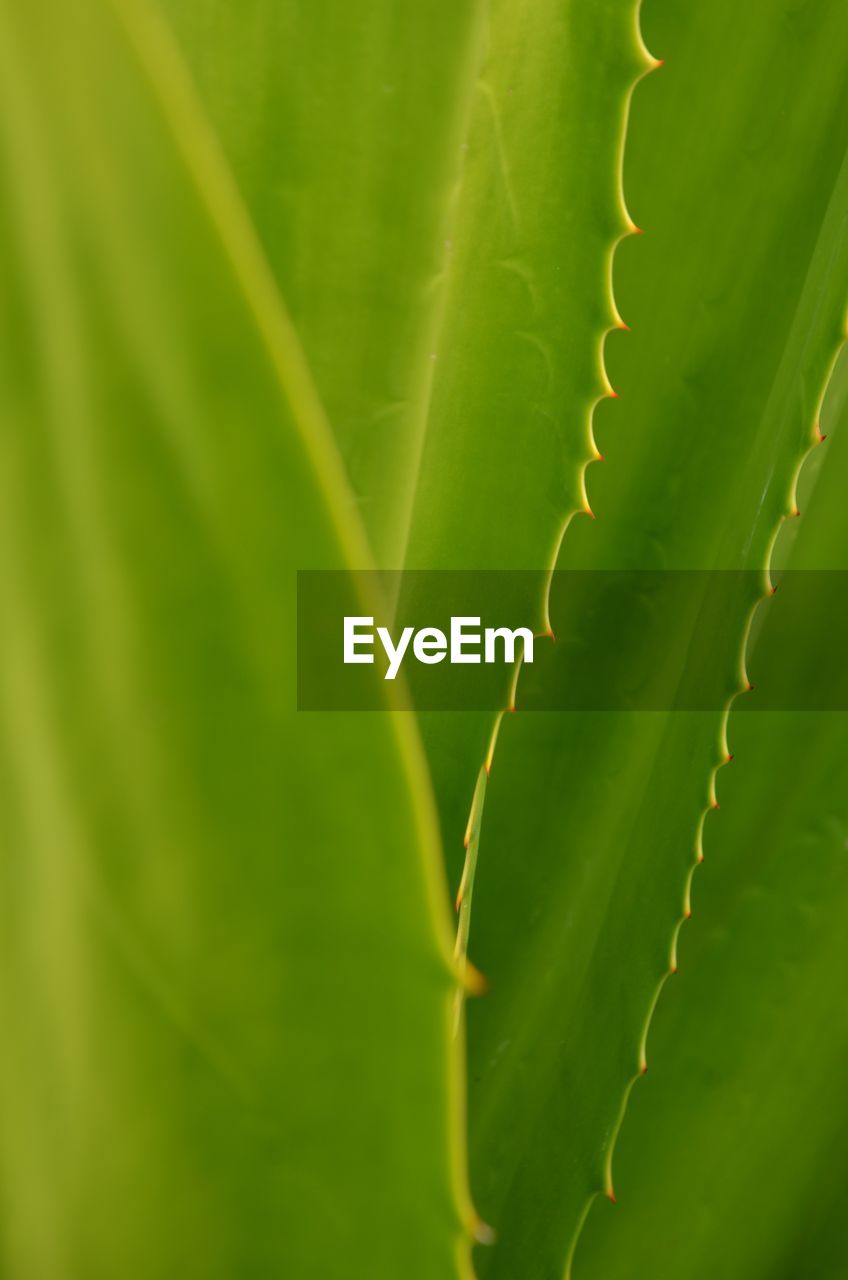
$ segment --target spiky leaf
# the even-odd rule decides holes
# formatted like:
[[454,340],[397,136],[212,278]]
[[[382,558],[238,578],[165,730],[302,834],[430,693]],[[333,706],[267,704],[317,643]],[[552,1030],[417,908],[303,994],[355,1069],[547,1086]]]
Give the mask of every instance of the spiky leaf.
[[[779,522],[793,510],[797,467],[817,437],[818,400],[841,336],[848,281],[846,84],[839,49],[845,20],[838,4],[797,7],[779,22],[770,21],[770,4],[657,5],[646,13],[646,40],[667,64],[636,93],[625,171],[628,199],[646,235],[623,244],[616,265],[618,303],[633,329],[610,350],[611,378],[622,398],[597,416],[606,465],[593,471],[590,495],[597,521],[574,522],[564,542],[560,566],[589,569],[764,569]],[[518,682],[518,714],[504,723],[493,766],[479,848],[469,954],[490,980],[491,994],[469,1009],[472,1181],[480,1211],[498,1233],[498,1245],[478,1257],[481,1275],[560,1277],[592,1195],[613,1190],[611,1155],[629,1086],[645,1065],[644,1034],[659,988],[675,964],[675,944],[718,765],[725,760],[724,713],[525,714]],[[736,608],[736,641],[716,654],[729,694],[744,687],[743,651],[748,612],[766,583],[754,581]],[[691,643],[691,620],[682,616],[662,639],[656,662],[679,664]],[[612,621],[625,661],[632,638],[624,621]]]

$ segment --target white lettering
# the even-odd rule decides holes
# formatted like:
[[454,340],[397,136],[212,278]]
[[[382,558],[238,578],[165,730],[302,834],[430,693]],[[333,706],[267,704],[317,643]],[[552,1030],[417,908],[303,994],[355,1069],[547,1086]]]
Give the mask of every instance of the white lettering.
[[436,628],[424,628],[415,635],[413,646],[414,655],[418,661],[430,665],[441,662],[444,658],[447,648],[447,641],[444,632]]
[[485,632],[484,649],[484,659],[486,663],[493,663],[497,662],[496,651],[496,639],[503,639],[503,661],[508,664],[514,664],[516,640],[520,636],[523,641],[523,661],[529,663],[533,663],[533,649],[534,637],[532,632],[526,628],[519,628],[512,630],[505,628],[487,628]]
[[[439,664],[448,653],[450,664],[480,664],[481,654],[468,652],[469,648],[483,649],[485,663],[491,664],[501,660],[510,666],[516,661],[516,641],[522,640],[524,662],[533,663],[534,635],[528,628],[486,628],[481,637],[479,617],[457,616],[451,618],[449,645],[444,631],[429,626],[416,631],[412,626],[404,627],[396,646],[388,629],[380,626],[376,630],[388,662],[384,679],[395,680],[412,640],[412,651],[416,660],[427,665]],[[343,637],[343,659],[345,664],[374,664],[374,652],[361,652],[374,649],[374,617],[354,616],[344,618]],[[498,641],[501,642],[502,658],[498,659]]]
[[379,627],[377,632],[389,661],[389,666],[384,679],[394,680],[396,676],[414,630],[411,625],[403,629],[398,645],[394,646],[391,636],[387,628]]
[[373,632],[369,634],[359,634],[356,629],[360,626],[368,626],[373,627],[374,618],[364,616],[344,617],[344,664],[373,664],[374,658],[373,653],[368,654],[360,653],[356,651],[358,645],[364,645],[373,646]]
[[479,654],[469,654],[464,651],[464,645],[480,645],[479,629],[476,634],[467,634],[464,630],[465,625],[480,627],[481,617],[457,616],[451,618],[451,644],[450,663],[455,664],[479,664],[481,659]]

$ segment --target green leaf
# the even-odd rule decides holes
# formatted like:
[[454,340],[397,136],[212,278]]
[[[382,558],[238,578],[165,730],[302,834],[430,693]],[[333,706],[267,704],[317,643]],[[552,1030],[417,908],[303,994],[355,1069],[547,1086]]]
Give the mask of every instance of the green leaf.
[[[848,901],[848,791],[844,782],[848,750],[848,714],[785,711],[731,715],[736,762],[722,789],[722,810],[708,832],[705,867],[698,879],[693,923],[682,942],[680,983],[663,999],[650,1037],[651,1073],[635,1095],[623,1129],[616,1170],[620,1204],[613,1211],[593,1211],[574,1266],[579,1280],[649,1275],[660,1280],[703,1280],[718,1274],[731,1280],[802,1276],[807,1280],[836,1280],[848,1267],[845,1233],[840,1229],[847,1183],[844,1067],[848,1038],[842,1011]],[[848,524],[844,499],[848,476],[848,359],[843,356],[838,394],[829,396],[828,442],[823,470],[788,562],[789,568],[848,568]],[[802,644],[790,655],[767,615],[750,663],[758,689],[768,689],[773,673],[815,664],[842,602],[821,594],[807,619]]]
[[[634,331],[609,346],[610,378],[622,397],[597,413],[597,434],[607,462],[591,474],[590,497],[597,521],[576,521],[564,539],[561,568],[764,569],[780,520],[794,509],[794,479],[804,454],[817,438],[818,401],[840,339],[848,281],[848,165],[848,95],[839,50],[845,21],[839,4],[797,7],[776,22],[770,5],[736,6],[724,1],[706,6],[655,5],[646,12],[646,40],[667,63],[636,95],[625,166],[627,200],[646,234],[623,245],[616,261],[617,302]],[[593,1194],[612,1191],[612,1154],[629,1087],[645,1066],[645,1031],[661,985],[671,970],[717,766],[726,759],[725,713],[523,714],[519,680],[516,715],[504,722],[489,784],[479,849],[469,955],[490,981],[490,994],[469,1008],[471,1167],[475,1203],[498,1235],[498,1245],[478,1257],[481,1276],[561,1277]],[[744,638],[756,590],[738,602],[735,641],[716,655],[729,695],[744,687]],[[679,662],[692,639],[688,618],[663,637],[662,663]],[[557,670],[554,650],[534,668],[536,681]],[[618,625],[623,664],[630,660],[632,636]],[[553,631],[561,638],[573,619],[552,613]]]
[[[613,245],[631,227],[621,197],[620,168],[627,105],[634,80],[652,63],[638,37],[635,0],[565,6],[553,0],[529,6],[514,0],[472,4],[450,0],[399,9],[389,0],[358,6],[343,2],[315,5],[250,0],[246,6],[160,0],[176,30],[299,328],[381,567],[531,569],[538,577],[517,605],[529,624],[545,628],[545,581],[565,525],[585,504],[583,470],[595,454],[590,423],[594,402],[608,391],[601,359],[602,335],[618,321],[609,283]],[[463,865],[462,834],[493,728],[491,714],[423,715],[422,720],[454,890]]]
[[2,843],[0,1178],[3,1187],[2,1272],[19,1277],[356,1277],[467,1276],[467,1210],[458,1145],[459,1102],[451,1025],[454,987],[433,806],[408,716],[299,716],[295,709],[294,569],[369,564],[334,446],[291,323],[165,30],[134,0],[0,2],[0,158],[2,222],[0,548],[0,839]]
[[[387,0],[358,13],[339,3],[315,7],[250,0],[245,11],[224,4],[211,11],[196,0],[160,0],[178,34],[295,318],[349,465],[380,565],[545,569],[555,552],[563,522],[584,503],[581,471],[594,454],[589,423],[591,404],[607,390],[599,353],[602,335],[618,321],[608,279],[612,246],[631,226],[621,197],[619,171],[624,116],[634,78],[652,64],[637,34],[634,0],[614,0],[598,12],[583,4],[567,14],[551,0],[530,10],[510,0],[485,6],[442,2],[399,16]],[[385,538],[373,505],[391,501],[408,527],[401,536]],[[496,518],[509,510],[521,512],[518,523]],[[356,464],[369,454],[369,483]]]
[[[452,234],[452,254],[439,337],[433,348],[436,365],[405,560],[406,567],[536,571],[520,579],[527,596],[513,602],[512,617],[540,631],[547,630],[547,581],[566,527],[586,505],[584,474],[597,454],[591,427],[595,404],[609,393],[602,355],[605,334],[620,323],[610,284],[613,247],[633,229],[621,193],[620,165],[629,101],[635,81],[654,65],[639,36],[635,0],[565,6],[554,0],[528,6],[515,0],[498,0],[490,6],[486,43],[467,140],[462,183]],[[458,886],[463,865],[462,832],[481,819],[471,808],[477,770],[491,757],[497,724],[490,715],[424,714],[420,723],[439,805],[450,883]],[[496,576],[496,589],[503,593],[506,579]],[[486,857],[484,824],[480,857]]]
[[402,566],[434,365],[431,354],[441,314],[461,151],[479,54],[481,5],[478,0],[448,0],[400,9],[394,0],[373,0],[367,5],[266,0],[211,5],[201,0],[158,0],[179,39],[210,120],[223,147],[292,316],[324,402],[380,568]]

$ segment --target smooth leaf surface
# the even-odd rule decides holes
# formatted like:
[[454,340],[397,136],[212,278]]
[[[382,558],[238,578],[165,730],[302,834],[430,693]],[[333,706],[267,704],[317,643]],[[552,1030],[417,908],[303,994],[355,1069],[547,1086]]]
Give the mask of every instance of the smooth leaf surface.
[[[667,63],[636,94],[624,170],[628,202],[646,234],[623,245],[616,262],[617,301],[634,332],[610,346],[610,376],[621,398],[598,414],[598,438],[607,463],[591,472],[590,496],[597,521],[576,521],[567,532],[559,562],[563,568],[765,569],[778,524],[793,509],[796,468],[817,434],[818,401],[841,335],[848,282],[846,85],[843,58],[846,16],[838,4],[792,6],[775,17],[773,4],[682,6],[656,1],[643,11],[646,41]],[[522,713],[522,682],[518,685],[518,714],[505,720],[493,768],[480,840],[469,952],[490,983],[490,995],[469,1007],[471,1180],[479,1210],[499,1235],[494,1249],[478,1254],[484,1276],[561,1277],[593,1194],[613,1191],[611,1155],[630,1083],[645,1066],[645,1030],[661,984],[675,964],[675,948],[717,765],[725,759],[724,714],[634,713],[573,716]],[[718,654],[729,694],[744,687],[743,642],[756,588],[738,604],[738,641]],[[688,650],[691,622],[681,618],[656,660],[676,663]],[[551,617],[558,638],[571,619]]]
[[[565,524],[585,503],[583,468],[596,455],[589,424],[593,405],[608,390],[601,362],[601,337],[618,322],[609,282],[612,247],[630,226],[620,192],[620,160],[628,99],[634,81],[651,63],[638,35],[635,0],[564,6],[556,0],[528,6],[515,0],[474,4],[443,0],[424,6],[270,3],[209,6],[199,0],[163,0],[294,316],[381,568],[536,569],[539,578],[515,605],[516,619],[544,628],[546,578]],[[493,725],[489,714],[425,714],[421,722],[439,804],[452,888],[457,889],[464,857],[462,837]]]
[[[730,716],[737,761],[722,787],[722,810],[707,834],[705,867],[696,884],[694,921],[681,943],[681,978],[663,999],[650,1037],[651,1071],[625,1119],[617,1165],[619,1204],[594,1210],[574,1266],[580,1280],[641,1274],[685,1280],[707,1277],[834,1280],[848,1272],[848,1250],[841,1222],[848,1183],[844,1141],[848,1130],[844,1070],[848,1040],[842,1000],[848,903],[848,717],[843,713],[750,713]],[[843,356],[839,394],[829,397],[828,456],[787,564],[794,569],[848,567],[848,526],[844,498],[848,475],[848,360]],[[806,620],[804,640],[788,655],[765,618],[750,661],[758,692],[789,666],[799,680],[833,626],[836,603],[823,594]]]
[[434,811],[408,719],[390,709],[378,716],[298,716],[294,700],[294,569],[368,564],[333,444],[292,329],[165,32],[135,0],[4,1],[0,5],[0,219],[2,223],[0,547],[0,839],[2,846],[0,1137],[2,1273],[18,1278],[209,1277],[444,1277],[468,1274],[452,1024],[453,982]]
[[338,443],[379,567],[390,569],[402,566],[434,365],[431,355],[441,310],[464,137],[480,53],[482,4],[477,0],[438,0],[425,6],[398,6],[395,0],[374,0],[366,6],[340,2],[305,4],[292,0],[250,0],[210,4],[204,0],[159,0],[178,39],[219,142],[230,163],[280,289],[287,302]]

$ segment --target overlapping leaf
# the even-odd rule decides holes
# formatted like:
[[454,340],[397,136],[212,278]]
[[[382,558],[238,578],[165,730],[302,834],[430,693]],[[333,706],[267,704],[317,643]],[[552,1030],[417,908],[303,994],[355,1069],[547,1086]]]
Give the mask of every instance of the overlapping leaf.
[[[611,378],[622,398],[600,418],[598,435],[608,462],[593,472],[590,494],[597,521],[573,524],[559,560],[563,568],[764,569],[780,519],[793,511],[796,468],[816,437],[818,400],[841,336],[848,277],[846,84],[843,65],[844,15],[837,4],[795,7],[775,21],[771,4],[690,6],[655,3],[644,12],[646,39],[667,65],[641,88],[635,104],[625,171],[628,200],[646,235],[621,247],[616,276],[618,303],[634,331],[610,353]],[[469,953],[490,980],[492,993],[469,1010],[472,1181],[480,1210],[498,1234],[498,1244],[478,1258],[485,1276],[560,1277],[592,1194],[612,1190],[611,1155],[629,1084],[645,1065],[644,1034],[659,987],[675,963],[675,944],[717,767],[725,758],[724,713],[524,714],[519,683],[518,712],[502,728],[480,841]],[[742,651],[748,613],[762,582],[737,604],[737,640],[718,654],[729,694],[745,685]],[[683,618],[665,637],[657,661],[675,665],[687,654],[691,623]],[[558,644],[573,621],[552,614]],[[623,661],[632,637],[619,626]]]
[[[682,942],[680,982],[664,998],[650,1037],[651,1073],[625,1120],[617,1169],[619,1206],[594,1210],[575,1263],[579,1280],[647,1275],[685,1280],[712,1277],[836,1279],[848,1269],[844,1232],[837,1229],[846,1194],[845,1134],[848,1127],[844,1070],[848,1041],[841,991],[845,969],[848,898],[848,791],[845,786],[848,722],[845,712],[762,712],[730,716],[737,763],[722,784],[722,810],[708,832],[705,868],[696,885],[694,922]],[[787,564],[794,569],[847,568],[848,534],[844,496],[848,480],[847,361],[842,360],[841,405],[834,396],[828,432],[841,423]],[[767,616],[750,661],[758,692],[767,691],[777,673],[790,671],[800,691],[843,602],[820,592],[805,622],[803,642],[789,655]]]
[[17,1277],[338,1277],[457,1276],[467,1272],[455,1064],[451,1060],[453,983],[434,813],[409,723],[391,709],[381,716],[298,717],[294,708],[294,569],[307,564],[340,568],[368,561],[364,540],[345,508],[345,481],[293,331],[164,32],[134,0],[4,1],[0,6],[0,171],[3,180],[0,522],[0,838],[2,845],[0,1176],[3,1197],[2,1272]]
[[[2,1],[4,231],[3,487],[0,587],[10,621],[2,635],[3,1010],[11,1046],[2,1063],[1,1173],[11,1208],[3,1242],[10,1274],[158,1275],[199,1267],[206,1276],[445,1276],[462,1273],[467,1219],[455,1133],[459,1076],[448,1047],[452,985],[428,785],[408,718],[292,716],[292,569],[370,564],[360,519],[382,566],[531,568],[527,617],[546,628],[544,581],[567,521],[584,506],[592,404],[607,392],[599,339],[619,319],[608,288],[611,246],[629,227],[619,191],[619,155],[631,82],[648,66],[631,1],[402,5],[159,2],[167,29],[134,0]],[[614,350],[607,472],[591,487],[598,523],[573,525],[560,563],[580,567],[763,568],[814,427],[818,397],[838,338],[846,283],[844,18],[838,3],[683,6],[652,0],[647,36],[669,65],[645,90],[628,161],[628,197],[649,234],[621,255],[619,302],[635,333]],[[481,862],[471,949],[493,986],[472,1017],[472,1153],[477,1197],[500,1239],[479,1264],[490,1275],[560,1277],[592,1193],[605,1186],[626,1087],[643,1062],[646,1021],[668,965],[723,741],[724,714],[510,717],[495,764],[491,808],[472,812],[471,843]],[[455,885],[470,794],[485,795],[490,716],[421,719]],[[720,658],[729,693],[738,686],[749,597],[738,602],[738,640]],[[669,662],[688,645],[682,624],[667,637]]]
[[[163,0],[293,311],[381,568],[536,570],[514,610],[532,625],[544,626],[544,580],[567,519],[585,505],[582,471],[595,452],[590,429],[591,406],[607,389],[600,356],[602,335],[618,321],[609,286],[611,247],[629,227],[620,192],[620,160],[627,103],[634,80],[652,64],[637,33],[636,0],[591,4],[441,1],[425,6],[272,3],[208,6],[195,0]],[[459,880],[468,810],[493,726],[490,714],[422,716],[454,890]]]

